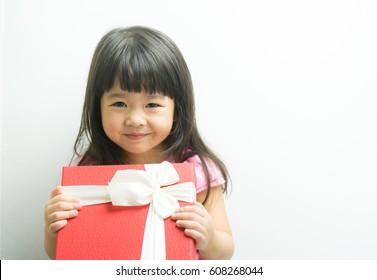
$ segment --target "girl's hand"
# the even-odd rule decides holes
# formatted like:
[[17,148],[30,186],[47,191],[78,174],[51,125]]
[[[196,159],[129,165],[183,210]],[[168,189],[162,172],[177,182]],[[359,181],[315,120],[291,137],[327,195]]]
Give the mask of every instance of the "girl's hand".
[[81,204],[79,199],[66,197],[62,196],[62,188],[59,186],[52,191],[50,200],[46,203],[44,211],[45,227],[48,233],[54,236],[58,230],[62,228],[67,225],[68,221],[67,220],[74,217],[78,216],[78,210],[82,208]]
[[196,248],[199,250],[206,250],[209,245],[212,241],[214,237],[215,233],[215,228],[213,220],[211,216],[201,203],[197,202],[194,202],[190,205],[181,207],[170,217],[176,221],[176,225],[180,228],[184,228],[184,234],[192,238],[196,241]]

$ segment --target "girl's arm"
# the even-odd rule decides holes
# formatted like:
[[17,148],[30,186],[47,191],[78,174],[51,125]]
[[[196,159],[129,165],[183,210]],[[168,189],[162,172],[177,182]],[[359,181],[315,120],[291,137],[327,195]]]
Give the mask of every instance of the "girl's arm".
[[72,198],[66,198],[62,196],[62,189],[58,186],[52,191],[50,200],[46,203],[44,211],[45,226],[44,229],[44,244],[45,250],[47,254],[51,259],[55,259],[56,245],[56,235],[57,231],[67,225],[67,220],[74,217],[78,215],[78,210],[81,209],[81,205],[78,199]]
[[197,249],[199,250],[200,254],[203,259],[229,259],[232,257],[234,250],[234,243],[229,223],[227,217],[223,197],[222,186],[212,187],[210,196],[205,206],[200,203],[204,200],[205,192],[202,192],[197,195],[198,202],[193,203],[192,205],[181,207],[172,215],[172,219],[176,221],[177,226],[185,229],[185,234],[195,239]]

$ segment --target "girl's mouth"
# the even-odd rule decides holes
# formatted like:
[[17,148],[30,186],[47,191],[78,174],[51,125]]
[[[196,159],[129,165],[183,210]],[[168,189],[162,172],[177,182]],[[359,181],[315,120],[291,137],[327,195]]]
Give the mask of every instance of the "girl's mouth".
[[132,133],[128,134],[125,134],[126,137],[131,140],[140,140],[147,136],[149,134],[137,133]]

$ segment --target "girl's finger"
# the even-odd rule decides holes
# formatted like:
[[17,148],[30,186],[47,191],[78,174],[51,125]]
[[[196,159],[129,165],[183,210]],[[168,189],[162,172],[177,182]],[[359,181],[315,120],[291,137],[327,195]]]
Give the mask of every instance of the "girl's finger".
[[76,203],[81,205],[80,200],[80,199],[72,197],[66,197],[62,195],[58,195],[54,197],[47,203],[50,205],[52,205],[57,204],[61,202],[72,203]]
[[204,239],[204,235],[199,232],[195,230],[191,229],[185,229],[184,232],[185,235],[192,238],[198,243],[202,240]]
[[49,206],[47,212],[49,213],[61,211],[78,210],[80,210],[82,207],[81,203],[73,202],[60,201],[58,202],[53,204]]
[[203,208],[199,207],[195,205],[191,205],[189,206],[185,206],[180,208],[175,211],[175,214],[180,213],[195,213],[200,216],[203,217],[207,216],[206,215],[206,210]]
[[181,228],[190,229],[200,232],[204,234],[206,231],[205,227],[201,224],[195,221],[189,220],[178,220],[176,223],[177,227]]
[[62,228],[66,226],[68,222],[66,221],[68,220],[60,220],[50,224],[48,228],[51,233],[55,233]]
[[60,194],[62,194],[62,190],[61,186],[58,186],[52,190],[50,198],[51,199],[56,196]]
[[178,212],[180,213],[176,213],[172,214],[171,218],[176,221],[179,220],[190,220],[197,221],[202,223],[204,218],[205,217],[195,212]]
[[47,216],[46,221],[47,224],[52,224],[58,221],[67,220],[75,217],[78,215],[78,211],[76,210],[71,210],[69,211],[62,211],[54,212]]

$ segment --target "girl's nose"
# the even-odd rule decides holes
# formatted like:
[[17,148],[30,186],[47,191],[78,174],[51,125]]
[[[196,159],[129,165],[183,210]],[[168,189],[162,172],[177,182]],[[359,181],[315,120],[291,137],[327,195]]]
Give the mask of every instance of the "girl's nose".
[[139,111],[132,111],[127,114],[125,121],[126,126],[128,126],[137,127],[146,125],[146,119],[143,113]]

